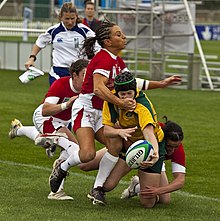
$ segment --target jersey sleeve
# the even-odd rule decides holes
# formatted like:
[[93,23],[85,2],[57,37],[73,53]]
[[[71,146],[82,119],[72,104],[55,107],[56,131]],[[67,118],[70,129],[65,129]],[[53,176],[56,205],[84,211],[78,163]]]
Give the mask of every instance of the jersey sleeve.
[[135,78],[137,83],[137,88],[140,90],[148,90],[149,82],[149,80],[147,80],[139,78]]
[[142,131],[143,131],[145,127],[149,124],[151,124],[155,127],[156,127],[156,123],[153,118],[151,113],[146,107],[142,106],[139,110],[138,117],[140,126]]
[[36,41],[36,45],[40,48],[44,48],[50,43],[52,38],[51,39],[51,35],[47,32],[45,33],[44,33],[38,36],[37,40]]
[[140,126],[142,131],[143,131],[145,127],[149,124],[152,124],[156,129],[157,125],[157,121],[155,119],[156,117],[156,113],[150,101],[147,97],[142,91],[138,91],[139,95],[137,99],[136,98],[137,105],[136,109],[138,117],[139,123]]
[[186,169],[185,166],[183,166],[177,163],[172,162],[172,173],[186,173]]
[[108,78],[109,78],[110,73],[113,65],[112,64],[111,60],[106,59],[102,60],[104,59],[98,59],[96,60],[96,64],[95,68],[96,67],[93,73],[93,74],[98,73]]
[[177,149],[176,149],[172,155],[171,161],[179,164],[183,166],[185,166],[186,162],[185,164],[185,153],[182,143],[181,143]]
[[114,108],[114,105],[110,103],[109,103],[106,101],[104,101],[102,113],[102,121],[103,125],[113,126],[111,127],[113,127],[117,121],[117,113]]

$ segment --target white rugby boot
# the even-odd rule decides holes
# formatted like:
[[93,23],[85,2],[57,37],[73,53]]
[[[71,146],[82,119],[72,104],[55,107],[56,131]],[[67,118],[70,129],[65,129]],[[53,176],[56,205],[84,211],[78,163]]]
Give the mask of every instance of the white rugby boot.
[[139,194],[136,192],[135,191],[136,186],[139,184],[139,177],[137,176],[133,176],[131,179],[130,185],[123,191],[121,195],[121,199],[127,199],[135,196]]
[[15,119],[11,121],[11,127],[9,133],[10,134],[8,134],[10,139],[15,139],[13,138],[17,137],[17,130],[23,126],[21,122],[17,119]]

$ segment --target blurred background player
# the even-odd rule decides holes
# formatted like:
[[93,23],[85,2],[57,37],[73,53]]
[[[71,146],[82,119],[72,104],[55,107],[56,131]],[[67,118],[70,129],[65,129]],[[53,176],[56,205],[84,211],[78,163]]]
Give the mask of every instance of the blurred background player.
[[[69,76],[69,68],[72,63],[80,58],[84,58],[82,52],[80,49],[82,47],[82,43],[86,38],[95,36],[95,33],[89,28],[80,22],[77,11],[76,7],[71,3],[64,3],[60,11],[59,17],[60,23],[53,26],[48,29],[45,33],[40,35],[37,39],[35,44],[32,49],[31,55],[25,64],[27,70],[30,66],[34,66],[34,62],[36,61],[36,57],[40,50],[44,48],[49,44],[52,44],[53,48],[52,53],[52,61],[53,65],[50,70],[49,75],[49,84],[51,85],[55,80],[65,76]],[[93,48],[97,51],[101,48],[97,45]]]
[[101,20],[100,22],[99,20],[95,18],[95,4],[91,1],[85,1],[84,12],[85,17],[83,18],[82,23],[87,26],[91,28],[94,32],[101,24]]

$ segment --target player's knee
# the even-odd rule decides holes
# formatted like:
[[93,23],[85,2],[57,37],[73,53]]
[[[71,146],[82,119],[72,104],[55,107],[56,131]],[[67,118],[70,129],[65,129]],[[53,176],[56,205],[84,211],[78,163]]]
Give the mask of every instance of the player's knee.
[[89,171],[89,169],[87,165],[85,164],[87,163],[83,163],[79,165],[78,164],[79,169],[83,171]]
[[141,200],[141,202],[142,206],[147,209],[152,208],[156,205],[157,201],[157,199],[155,198],[151,198],[153,199]]
[[164,204],[170,204],[170,193],[165,193],[167,194],[163,194],[159,196],[159,203]]
[[170,204],[170,198],[168,197],[163,198],[161,199],[160,197],[159,203],[166,204]]
[[88,152],[80,153],[80,159],[82,163],[85,163],[90,161],[94,159],[96,154],[96,152],[95,151],[92,151]]

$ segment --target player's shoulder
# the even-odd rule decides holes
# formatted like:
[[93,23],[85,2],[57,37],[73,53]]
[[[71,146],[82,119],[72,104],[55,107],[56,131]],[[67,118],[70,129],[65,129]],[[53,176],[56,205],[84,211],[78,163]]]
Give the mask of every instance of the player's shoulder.
[[55,29],[59,28],[61,25],[62,24],[58,23],[52,26],[47,29],[47,32],[51,32]]
[[102,63],[108,61],[109,61],[110,57],[109,59],[108,53],[104,50],[102,49],[98,52],[97,52],[90,62],[91,63],[95,63],[99,62]]
[[83,29],[86,33],[89,32],[93,32],[89,27],[82,23],[78,23],[77,25],[79,29],[80,28]]
[[185,153],[184,148],[182,143],[181,142],[177,149],[175,149],[175,150],[171,156],[171,160],[172,159],[177,157],[180,158],[182,158],[180,157],[185,158]]
[[58,79],[57,80],[58,83],[67,83],[68,81],[68,84],[71,77],[69,76],[64,76],[66,77],[62,77]]
[[69,84],[69,79],[72,77],[68,76],[65,76],[67,77],[62,77],[58,79],[55,81],[54,82],[52,85],[54,87],[62,87],[60,86],[66,87],[67,84]]

